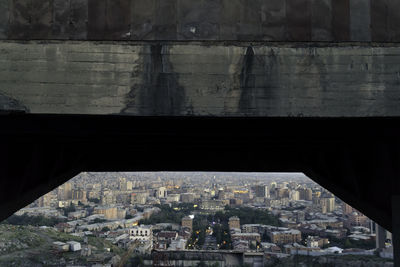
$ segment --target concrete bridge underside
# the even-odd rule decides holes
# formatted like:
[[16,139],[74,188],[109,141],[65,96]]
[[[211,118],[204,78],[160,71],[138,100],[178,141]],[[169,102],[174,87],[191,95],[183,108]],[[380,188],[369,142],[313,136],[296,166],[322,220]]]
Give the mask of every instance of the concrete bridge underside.
[[389,230],[400,230],[395,199],[400,195],[400,149],[399,145],[400,121],[400,3],[393,0],[304,0],[298,1],[284,0],[217,0],[50,0],[0,0],[0,206],[2,219],[82,171],[278,171],[301,171]]
[[12,114],[0,117],[1,127],[0,133],[2,150],[0,157],[2,163],[0,179],[2,219],[76,175],[82,171],[207,171],[302,172],[388,229],[392,229],[392,210],[391,197],[398,194],[399,182],[399,148],[400,120],[395,118],[278,118],[167,117],[99,116],[67,115]]

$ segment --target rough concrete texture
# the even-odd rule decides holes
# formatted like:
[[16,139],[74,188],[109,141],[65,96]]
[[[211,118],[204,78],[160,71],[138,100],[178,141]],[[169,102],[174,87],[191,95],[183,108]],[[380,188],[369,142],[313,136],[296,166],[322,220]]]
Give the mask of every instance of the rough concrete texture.
[[398,0],[237,0],[0,0],[0,39],[12,39],[25,40],[30,39],[117,40],[193,40],[302,41],[325,41],[400,42],[400,5]]
[[0,82],[1,110],[13,110],[14,105],[5,103],[7,99],[25,110],[34,113],[81,114],[179,115],[214,116],[326,116],[330,117],[387,116],[400,116],[400,46],[339,46],[335,45],[313,46],[298,44],[254,44],[172,43],[143,44],[98,42],[16,42],[2,41],[0,45]]

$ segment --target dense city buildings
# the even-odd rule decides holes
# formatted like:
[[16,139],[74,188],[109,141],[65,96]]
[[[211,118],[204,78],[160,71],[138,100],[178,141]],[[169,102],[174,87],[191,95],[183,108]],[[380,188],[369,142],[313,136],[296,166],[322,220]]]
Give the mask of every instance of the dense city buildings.
[[[211,173],[82,173],[75,178],[37,200],[8,219],[4,223],[46,226],[61,234],[70,235],[70,239],[64,237],[54,240],[51,246],[61,253],[77,253],[74,263],[91,262],[98,258],[101,253],[88,243],[93,237],[104,241],[111,250],[109,261],[132,262],[141,257],[147,260],[148,265],[161,260],[156,257],[187,257],[192,260],[197,257],[219,259],[213,251],[221,252],[220,257],[231,260],[241,253],[237,259],[248,261],[252,264],[261,260],[267,262],[271,257],[279,259],[296,255],[308,255],[321,256],[339,253],[343,254],[356,252],[360,255],[378,255],[386,258],[391,257],[390,233],[376,239],[376,229],[381,229],[368,218],[301,174]],[[191,256],[178,254],[183,251],[199,253]],[[120,251],[117,255],[111,251]],[[378,248],[375,252],[375,243]]]

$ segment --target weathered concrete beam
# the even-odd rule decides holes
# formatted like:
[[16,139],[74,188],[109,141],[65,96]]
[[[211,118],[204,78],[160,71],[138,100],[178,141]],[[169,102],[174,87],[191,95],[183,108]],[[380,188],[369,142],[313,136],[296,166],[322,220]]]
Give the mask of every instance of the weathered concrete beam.
[[162,43],[62,42],[21,42],[1,41],[0,46],[0,110],[20,110],[33,113],[80,114],[119,114],[155,116],[163,115],[182,116],[188,115],[203,116],[304,116],[345,117],[400,116],[400,45],[343,45],[331,44],[310,46],[299,43],[275,44],[253,43],[176,43],[166,42]]
[[106,40],[166,40],[170,41],[183,40],[225,40],[270,41],[300,41],[304,42],[315,41],[326,42],[324,41],[400,42],[400,24],[399,1],[395,0],[233,0],[0,0],[0,39],[27,40],[37,39]]

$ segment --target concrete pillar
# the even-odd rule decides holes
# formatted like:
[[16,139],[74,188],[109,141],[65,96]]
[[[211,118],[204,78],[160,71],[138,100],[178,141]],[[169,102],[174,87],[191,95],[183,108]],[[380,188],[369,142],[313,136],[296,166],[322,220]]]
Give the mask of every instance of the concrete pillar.
[[375,229],[376,227],[376,247],[379,251],[380,250],[384,248],[385,248],[386,233],[386,229],[377,224],[376,223]]
[[374,228],[375,222],[371,220],[370,221],[369,225],[370,227],[370,234],[374,234],[375,233]]
[[393,196],[392,197],[392,242],[393,248],[394,262],[394,266],[396,267],[400,267],[400,195],[395,195]]

